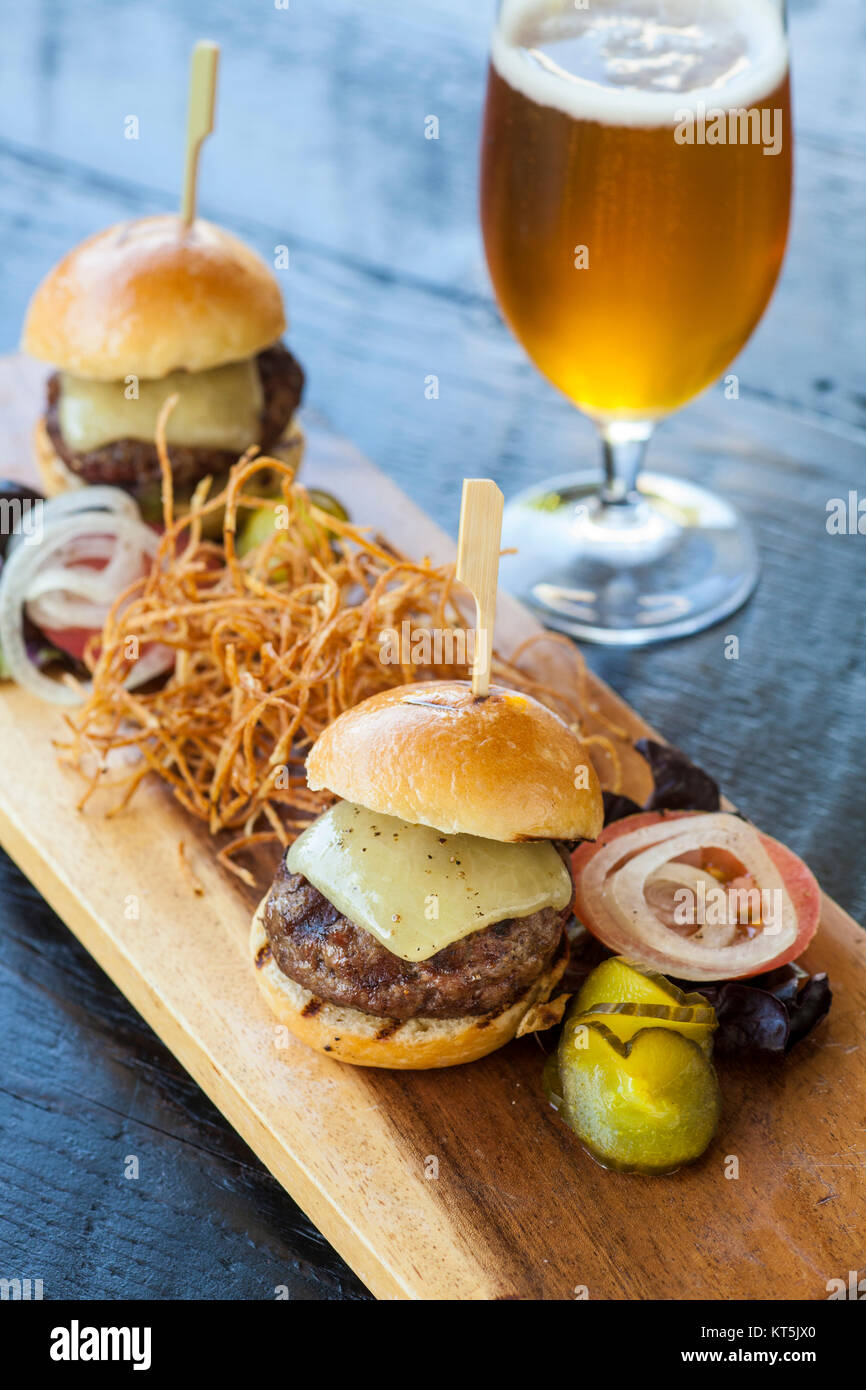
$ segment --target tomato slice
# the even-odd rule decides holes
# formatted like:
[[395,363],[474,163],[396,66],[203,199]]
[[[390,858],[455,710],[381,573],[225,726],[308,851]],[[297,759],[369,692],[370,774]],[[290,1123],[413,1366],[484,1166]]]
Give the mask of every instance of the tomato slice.
[[[580,845],[572,857],[575,886],[575,916],[608,948],[658,972],[698,981],[746,977],[776,968],[800,956],[814,935],[820,918],[820,889],[807,865],[783,845],[729,813],[677,812],[645,812],[622,819],[605,828],[598,840]],[[676,893],[678,906],[691,901],[691,916],[686,920],[672,912]]]
[[68,628],[60,630],[46,627],[41,629],[44,635],[51,644],[59,650],[78,660],[83,660],[85,649],[89,640],[101,629],[75,628]]

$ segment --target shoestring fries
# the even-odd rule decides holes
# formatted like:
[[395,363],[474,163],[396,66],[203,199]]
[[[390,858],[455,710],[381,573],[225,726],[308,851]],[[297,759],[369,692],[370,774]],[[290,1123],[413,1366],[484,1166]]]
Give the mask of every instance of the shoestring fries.
[[[341,712],[382,689],[411,681],[469,675],[467,665],[383,661],[381,633],[409,624],[410,637],[417,632],[465,630],[465,619],[458,606],[453,567],[411,560],[383,540],[320,509],[279,458],[244,456],[233,469],[225,490],[209,498],[210,479],[199,486],[187,515],[175,517],[163,422],[158,439],[163,470],[164,532],[149,573],[117,598],[102,631],[85,654],[93,684],[82,707],[66,716],[71,735],[60,755],[86,778],[80,807],[108,786],[112,791],[111,816],[127,805],[145,779],[160,779],[186,810],[223,841],[219,856],[223,864],[252,885],[254,876],[236,858],[264,842],[286,845],[331,799],[306,787],[303,759],[315,739]],[[585,666],[570,642],[567,647],[578,662],[573,693],[565,695],[529,677],[521,665],[528,643],[508,661],[494,653],[493,680],[536,696],[607,753],[615,785],[620,781],[617,744],[628,736],[595,708],[587,693]],[[156,646],[171,648],[176,658],[169,676],[132,693],[125,684],[135,661]],[[241,555],[236,544],[239,521],[249,508],[273,508],[273,532]],[[257,495],[252,488],[266,473],[270,489],[279,479],[279,496]],[[222,543],[206,538],[222,513]]]

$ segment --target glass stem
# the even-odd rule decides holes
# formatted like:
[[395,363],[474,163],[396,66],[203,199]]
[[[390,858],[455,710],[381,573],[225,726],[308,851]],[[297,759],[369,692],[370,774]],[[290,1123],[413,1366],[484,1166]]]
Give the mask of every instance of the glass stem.
[[620,421],[599,425],[599,432],[603,448],[605,479],[600,494],[602,504],[606,507],[635,506],[639,500],[637,488],[637,477],[642,466],[648,442],[653,432],[654,426],[652,422],[626,422]]

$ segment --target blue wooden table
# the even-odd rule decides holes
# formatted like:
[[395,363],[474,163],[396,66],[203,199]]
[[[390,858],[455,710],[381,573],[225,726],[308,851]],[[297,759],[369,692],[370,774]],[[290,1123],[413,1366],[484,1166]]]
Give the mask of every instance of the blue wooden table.
[[[477,222],[477,151],[491,5],[454,0],[291,0],[291,7],[192,0],[3,1],[0,64],[0,350],[14,349],[27,299],[37,280],[71,244],[110,222],[177,206],[189,52],[197,37],[214,37],[223,47],[217,131],[202,155],[201,212],[243,234],[270,262],[278,245],[290,248],[283,284],[292,323],[289,341],[309,372],[308,401],[454,532],[463,475],[494,475],[506,492],[595,458],[592,429],[539,377],[501,323],[486,275]],[[866,536],[829,534],[827,504],[853,490],[866,499],[866,264],[866,94],[861,0],[794,0],[791,23],[798,144],[795,219],[783,278],[762,325],[736,364],[740,398],[730,402],[716,387],[658,432],[652,462],[713,483],[751,516],[763,557],[762,583],[747,609],[710,632],[647,652],[589,651],[590,663],[657,727],[706,766],[755,820],[804,855],[840,904],[862,919],[866,911],[863,859]],[[366,1292],[8,861],[0,861],[0,1132],[0,1275],[42,1277],[46,1297],[269,1299],[281,1284],[297,1299],[364,1298]],[[740,661],[725,661],[724,640],[740,637]],[[438,400],[424,394],[428,375],[440,378]],[[139,1178],[124,1177],[129,1154],[139,1157]]]

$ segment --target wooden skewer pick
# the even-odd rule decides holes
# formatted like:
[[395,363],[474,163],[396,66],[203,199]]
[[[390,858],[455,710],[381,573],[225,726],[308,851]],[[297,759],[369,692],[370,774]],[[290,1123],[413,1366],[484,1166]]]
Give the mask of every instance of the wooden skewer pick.
[[503,507],[503,494],[491,479],[465,479],[463,483],[457,558],[456,578],[472,592],[476,606],[476,632],[475,659],[472,670],[472,690],[475,698],[485,698],[489,690],[492,659]]
[[213,130],[217,76],[220,48],[214,41],[202,40],[195,45],[191,59],[185,167],[181,214],[184,223],[188,226],[193,222],[196,212],[197,178],[199,155],[202,143]]

